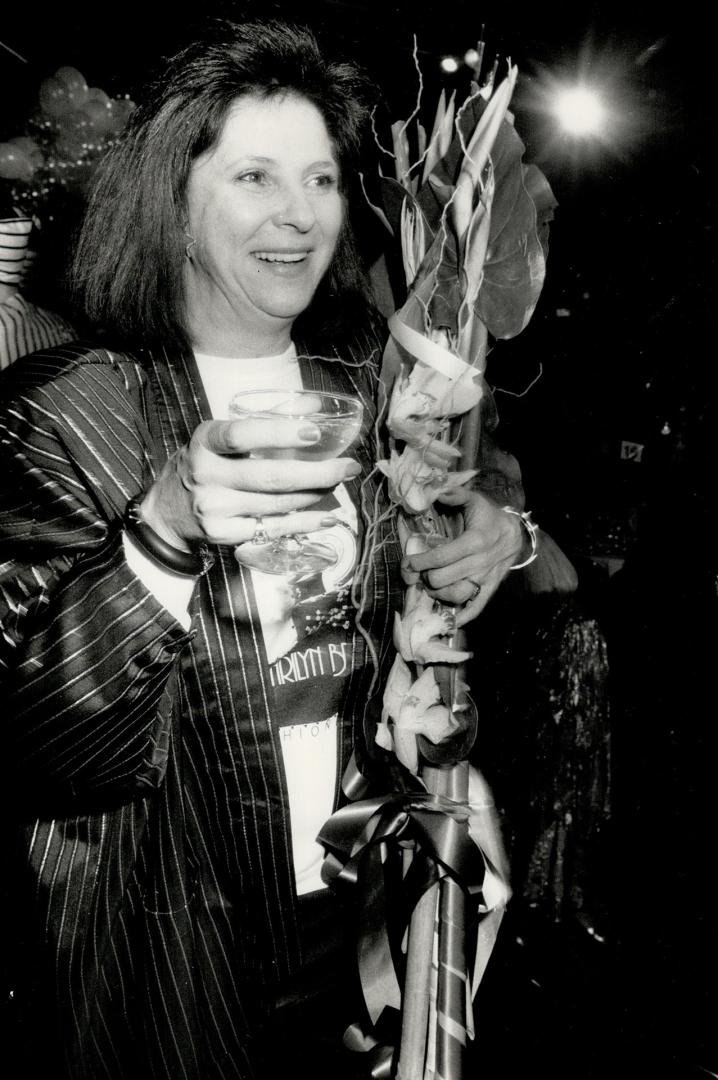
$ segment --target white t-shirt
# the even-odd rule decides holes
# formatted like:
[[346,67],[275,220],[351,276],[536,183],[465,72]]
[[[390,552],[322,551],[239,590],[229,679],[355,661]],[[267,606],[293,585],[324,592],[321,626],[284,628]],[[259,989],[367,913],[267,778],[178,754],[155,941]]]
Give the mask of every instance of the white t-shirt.
[[[337,711],[297,723],[290,721],[295,712],[290,705],[283,709],[277,732],[280,743],[288,793],[295,877],[299,896],[325,887],[320,876],[324,850],[316,840],[317,833],[332,811],[337,775]],[[349,660],[342,645],[329,642],[313,645],[295,624],[292,591],[284,577],[250,570],[274,687],[280,703],[284,692],[313,679],[322,679],[331,692],[332,679],[341,680]],[[227,419],[229,400],[239,391],[266,388],[301,388],[301,374],[293,343],[282,355],[252,359],[236,359],[196,353],[196,359],[213,418]],[[127,534],[124,539],[127,564],[187,630],[190,626],[188,606],[196,581],[165,572],[149,560]],[[342,548],[339,574],[349,577],[356,552],[356,512],[342,484],[334,492],[338,506],[331,511],[343,524],[321,533],[323,538],[335,531],[337,544]],[[318,587],[329,592],[340,585],[329,570]],[[297,618],[308,619],[306,602]]]

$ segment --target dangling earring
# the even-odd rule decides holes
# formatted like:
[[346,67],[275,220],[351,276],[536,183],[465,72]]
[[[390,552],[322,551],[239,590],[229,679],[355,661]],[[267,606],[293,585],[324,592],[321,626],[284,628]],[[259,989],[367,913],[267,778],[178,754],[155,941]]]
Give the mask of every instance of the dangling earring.
[[189,243],[186,245],[185,250],[186,257],[190,262],[192,259],[191,248],[196,244],[196,239],[192,236],[187,227],[185,227],[184,234],[188,237]]

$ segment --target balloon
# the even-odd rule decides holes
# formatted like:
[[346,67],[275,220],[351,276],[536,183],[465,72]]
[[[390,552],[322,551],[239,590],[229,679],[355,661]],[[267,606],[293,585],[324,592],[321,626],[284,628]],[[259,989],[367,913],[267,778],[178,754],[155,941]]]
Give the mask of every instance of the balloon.
[[34,166],[28,155],[21,147],[9,142],[0,143],[0,177],[7,179],[17,179],[27,181],[31,179],[34,172]]
[[59,120],[57,125],[60,135],[68,133],[74,134],[85,132],[91,124],[91,116],[83,106],[82,108],[74,108],[70,111],[64,114]]
[[55,76],[51,76],[40,84],[38,98],[41,109],[48,117],[58,118],[73,108],[73,104],[69,97],[67,87]]
[[84,156],[87,148],[87,144],[91,141],[92,136],[87,124],[87,120],[75,112],[71,118],[71,122],[63,125],[55,140],[54,146],[57,154],[68,161],[76,161]]
[[23,151],[27,156],[34,170],[43,165],[45,160],[43,152],[35,140],[29,136],[17,136],[8,140],[9,143]]
[[111,104],[111,100],[105,91],[97,87],[93,87],[88,89],[85,102],[83,107],[87,107],[90,103],[98,102],[106,107]]
[[112,129],[115,124],[112,101],[105,92],[96,88],[91,88],[81,111],[88,118],[88,122],[95,132],[103,134]]
[[86,144],[84,139],[80,136],[73,136],[68,134],[60,137],[55,144],[56,151],[59,156],[69,162],[75,162],[82,159],[86,151]]
[[82,105],[87,97],[88,87],[85,78],[78,70],[73,67],[67,66],[62,66],[55,72],[54,77],[65,89],[69,101],[76,105]]
[[85,159],[71,164],[62,172],[62,178],[61,182],[63,187],[66,191],[84,198],[93,169],[93,164],[89,160]]
[[119,132],[124,126],[135,107],[135,103],[129,99],[125,98],[121,98],[113,100],[112,114],[114,131]]

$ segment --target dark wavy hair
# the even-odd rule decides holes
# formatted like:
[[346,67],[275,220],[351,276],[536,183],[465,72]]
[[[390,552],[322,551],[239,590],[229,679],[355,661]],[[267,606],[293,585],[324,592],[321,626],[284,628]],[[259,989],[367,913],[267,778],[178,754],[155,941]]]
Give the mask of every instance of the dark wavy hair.
[[341,189],[348,208],[334,258],[308,310],[297,320],[296,329],[301,335],[339,330],[367,307],[365,282],[351,227],[351,207],[372,90],[366,76],[352,63],[327,61],[310,30],[278,20],[233,23],[216,20],[199,39],[172,57],[147,89],[117,143],[99,164],[70,266],[69,285],[75,308],[93,328],[129,345],[165,344],[186,347],[190,341],[185,312],[182,269],[186,246],[186,192],[192,163],[219,140],[230,107],[241,95],[269,98],[291,92],[315,104],[323,117],[338,159]]

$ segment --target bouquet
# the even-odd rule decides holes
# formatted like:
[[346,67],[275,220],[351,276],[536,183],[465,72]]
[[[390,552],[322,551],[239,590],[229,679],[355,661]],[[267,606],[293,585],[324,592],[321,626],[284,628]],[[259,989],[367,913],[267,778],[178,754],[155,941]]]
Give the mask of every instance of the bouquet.
[[[373,207],[399,246],[408,295],[391,317],[382,373],[386,392],[385,424],[389,455],[379,463],[404,554],[409,556],[442,542],[463,526],[459,514],[440,511],[441,498],[472,481],[479,470],[482,404],[489,396],[484,376],[490,341],[514,337],[527,325],[539,298],[545,274],[547,230],[555,202],[547,181],[535,166],[523,164],[524,149],[508,110],[518,70],[513,64],[497,87],[492,76],[482,87],[475,83],[462,107],[442,93],[430,135],[418,121],[420,102],[409,120],[392,124],[395,177],[379,176],[380,198]],[[405,573],[404,606],[394,617],[395,658],[384,689],[382,718],[375,738],[421,783],[411,795],[353,804],[333,817],[322,835],[336,874],[353,874],[366,893],[375,892],[376,873],[389,880],[387,848],[393,842],[401,846],[401,889],[412,910],[404,940],[404,958],[396,963],[390,941],[379,963],[377,909],[363,900],[364,930],[358,953],[368,1016],[376,1025],[387,1006],[401,1011],[401,1039],[395,1069],[399,1080],[461,1080],[466,1039],[473,1034],[472,1001],[495,939],[510,888],[491,795],[478,770],[469,770],[467,758],[476,734],[477,716],[465,675],[464,612],[431,597],[416,574]],[[504,507],[522,518],[535,551],[536,527],[520,508]],[[361,1046],[381,1050],[377,1028]],[[475,907],[477,929],[471,930],[465,904]],[[346,845],[346,824],[354,822],[353,843]],[[384,863],[370,874],[366,865],[373,859]]]

